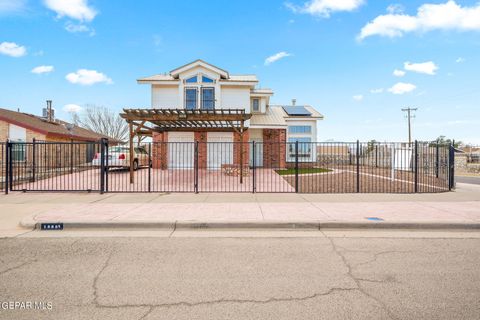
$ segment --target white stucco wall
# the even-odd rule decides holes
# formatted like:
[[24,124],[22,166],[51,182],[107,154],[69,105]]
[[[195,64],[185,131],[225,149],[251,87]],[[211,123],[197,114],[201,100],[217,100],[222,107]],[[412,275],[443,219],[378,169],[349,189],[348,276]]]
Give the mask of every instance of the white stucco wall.
[[152,85],[152,108],[177,108],[180,106],[180,102],[179,87],[177,86],[170,86]]
[[247,112],[250,112],[250,88],[245,86],[246,87],[221,86],[221,108],[240,109],[246,109]]

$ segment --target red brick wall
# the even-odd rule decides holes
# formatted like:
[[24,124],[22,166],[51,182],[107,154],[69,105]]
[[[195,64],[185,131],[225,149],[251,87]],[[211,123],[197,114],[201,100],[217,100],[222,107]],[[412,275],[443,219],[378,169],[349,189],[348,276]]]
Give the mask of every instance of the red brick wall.
[[286,168],[286,129],[263,129],[263,161],[265,167],[282,168]]
[[199,142],[198,147],[198,166],[200,169],[208,167],[207,166],[207,132],[194,132],[194,140]]
[[153,132],[152,135],[153,144],[152,145],[152,167],[158,169],[167,169],[168,165],[168,147],[166,143],[163,143],[168,141],[168,132]]
[[240,142],[243,142],[243,164],[248,166],[249,162],[249,151],[250,149],[248,144],[249,138],[249,132],[248,130],[243,133],[243,141],[242,141],[239,133],[235,132],[234,131],[233,138],[234,143],[233,150],[233,163],[240,166],[240,162],[241,146]]

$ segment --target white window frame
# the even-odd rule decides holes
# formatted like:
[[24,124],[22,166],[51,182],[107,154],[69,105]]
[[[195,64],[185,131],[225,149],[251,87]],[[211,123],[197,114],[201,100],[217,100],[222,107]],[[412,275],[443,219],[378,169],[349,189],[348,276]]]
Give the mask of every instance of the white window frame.
[[[260,113],[261,111],[261,99],[259,98],[252,98],[252,113]],[[255,108],[255,101],[258,101],[258,108],[256,111]]]

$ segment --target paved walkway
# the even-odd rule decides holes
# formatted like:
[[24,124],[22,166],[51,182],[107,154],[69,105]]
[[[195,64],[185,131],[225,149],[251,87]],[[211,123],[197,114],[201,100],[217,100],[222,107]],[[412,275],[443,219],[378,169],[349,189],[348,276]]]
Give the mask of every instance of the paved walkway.
[[257,222],[261,223],[270,222],[358,222],[377,223],[378,219],[388,222],[431,223],[461,223],[480,224],[480,186],[459,184],[456,192],[437,194],[350,194],[330,195],[308,194],[150,194],[108,194],[102,195],[94,193],[16,193],[0,196],[0,231],[17,227],[22,220],[26,226],[39,222],[115,223],[163,222],[167,223],[184,222],[207,222],[222,223]]

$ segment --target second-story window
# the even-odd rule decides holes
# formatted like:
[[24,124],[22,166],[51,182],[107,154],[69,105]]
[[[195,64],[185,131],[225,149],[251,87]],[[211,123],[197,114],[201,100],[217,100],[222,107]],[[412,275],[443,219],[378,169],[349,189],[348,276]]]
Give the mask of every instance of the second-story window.
[[209,110],[213,110],[214,108],[214,103],[215,99],[214,94],[214,88],[211,88],[205,87],[201,89],[202,97],[202,103],[201,108],[204,109]]
[[260,99],[256,98],[252,100],[252,108],[253,112],[260,112]]
[[198,81],[198,77],[196,76],[192,76],[194,77],[188,78],[184,81],[187,83],[197,83]]
[[186,88],[185,91],[185,108],[189,110],[192,110],[197,108],[197,88]]

